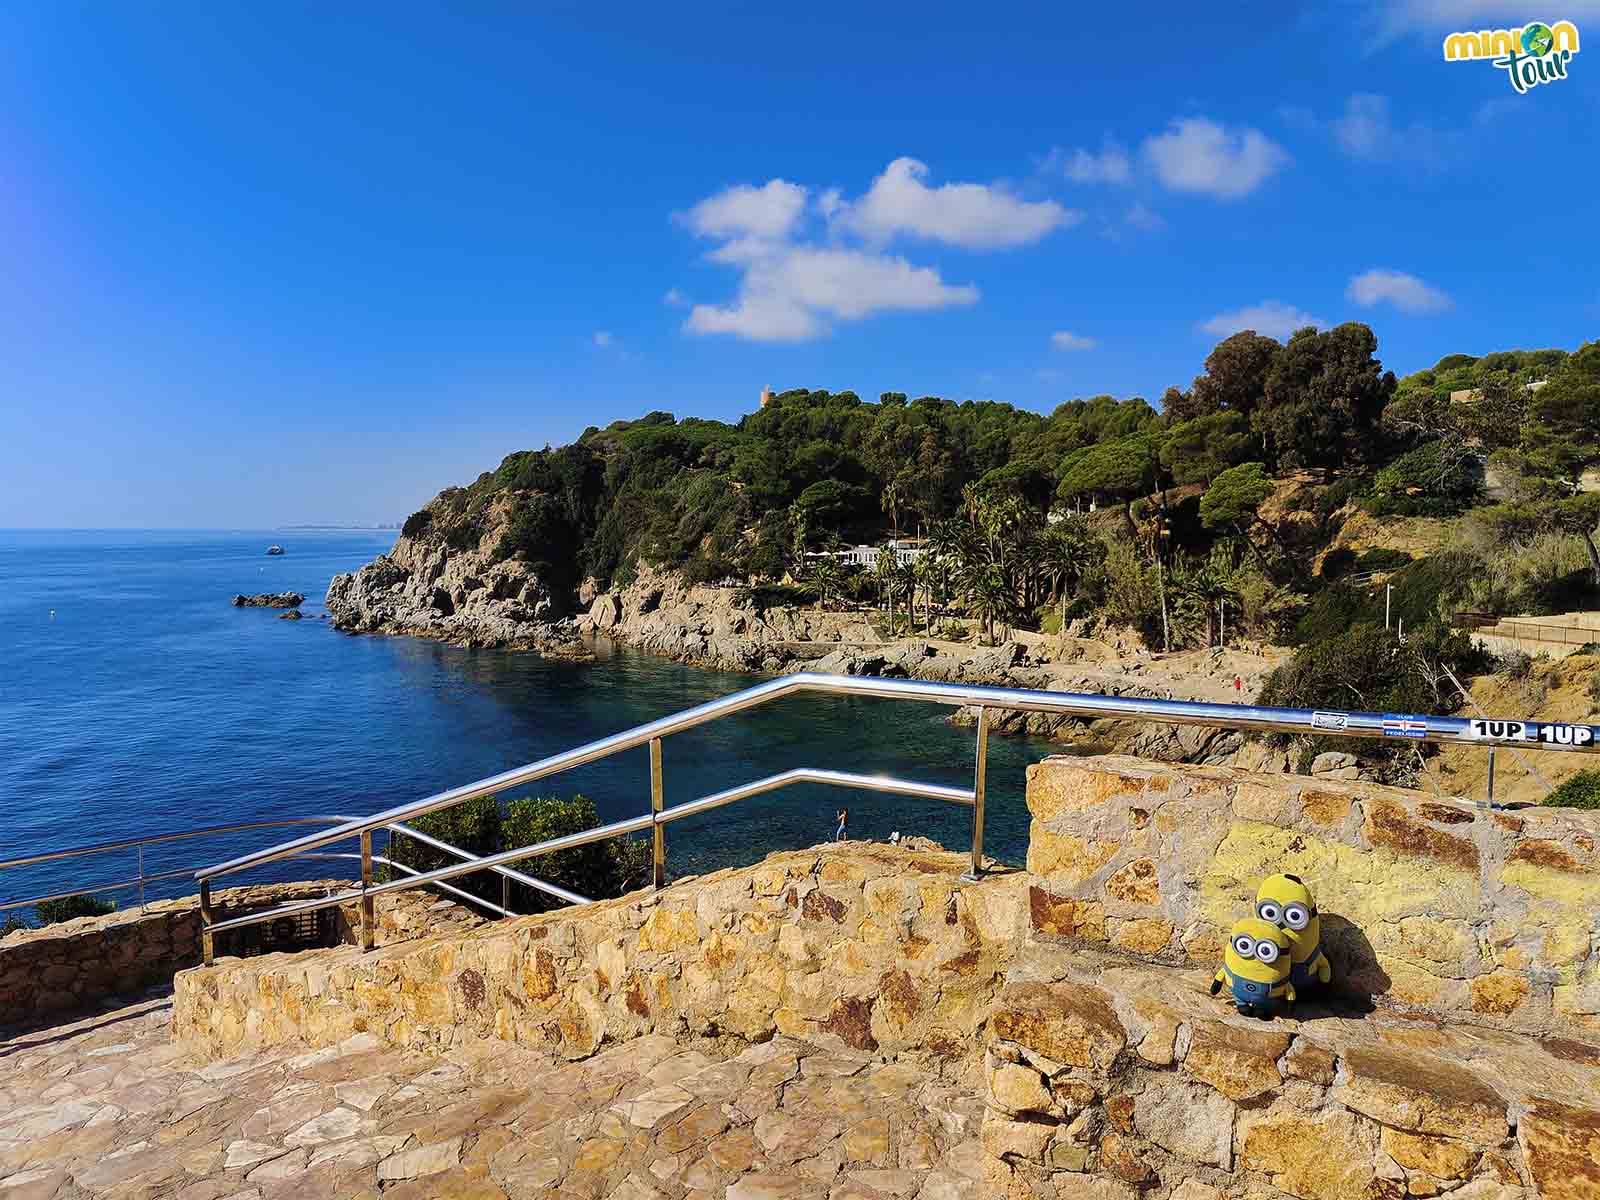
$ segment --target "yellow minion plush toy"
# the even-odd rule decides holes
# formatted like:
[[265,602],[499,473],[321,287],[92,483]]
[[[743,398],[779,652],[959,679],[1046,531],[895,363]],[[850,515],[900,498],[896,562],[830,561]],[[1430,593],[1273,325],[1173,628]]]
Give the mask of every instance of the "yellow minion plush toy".
[[1327,985],[1331,980],[1331,966],[1320,945],[1320,917],[1310,890],[1296,874],[1278,874],[1266,878],[1260,886],[1256,899],[1256,916],[1286,931],[1291,939],[1291,982],[1301,989],[1316,983]]
[[1290,1006],[1296,999],[1294,985],[1289,981],[1291,940],[1288,934],[1277,926],[1258,917],[1249,917],[1238,920],[1231,929],[1222,967],[1217,971],[1209,991],[1216,996],[1225,983],[1229,986],[1231,998],[1242,1015],[1268,1017],[1274,1001],[1281,999]]

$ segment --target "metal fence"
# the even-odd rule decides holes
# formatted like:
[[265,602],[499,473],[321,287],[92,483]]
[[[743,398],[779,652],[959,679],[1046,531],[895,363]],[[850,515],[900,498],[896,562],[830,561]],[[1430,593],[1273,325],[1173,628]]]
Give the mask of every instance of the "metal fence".
[[[1079,717],[1143,720],[1244,730],[1466,744],[1486,749],[1500,744],[1566,752],[1600,752],[1600,727],[1403,714],[1312,710],[1041,691],[999,687],[804,673],[772,680],[494,776],[196,871],[200,886],[204,959],[213,960],[213,933],[281,916],[354,901],[362,903],[362,945],[371,947],[372,905],[376,895],[445,882],[483,868],[494,868],[618,836],[651,831],[656,888],[666,885],[666,826],[676,820],[797,783],[807,782],[935,799],[971,807],[973,816],[969,879],[982,874],[987,745],[992,711],[1023,710]],[[741,784],[668,809],[663,806],[662,742],[671,735],[800,693],[873,697],[978,709],[972,788],[968,789],[848,772],[803,768]],[[649,746],[649,812],[592,829],[378,884],[371,879],[371,832],[473,799],[506,791],[641,746]],[[216,921],[210,907],[210,887],[215,879],[315,850],[351,836],[360,838],[361,887],[329,898],[295,902],[262,912]],[[523,876],[521,880],[576,904],[588,900]]]

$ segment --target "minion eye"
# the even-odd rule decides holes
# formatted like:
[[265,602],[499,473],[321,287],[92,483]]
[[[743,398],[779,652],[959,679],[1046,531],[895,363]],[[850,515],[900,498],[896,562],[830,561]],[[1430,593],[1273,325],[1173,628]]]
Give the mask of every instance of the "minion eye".
[[1285,908],[1283,916],[1288,927],[1295,930],[1302,930],[1306,928],[1309,922],[1309,914],[1305,907],[1298,904],[1290,904]]
[[1281,913],[1279,906],[1273,901],[1264,901],[1258,905],[1257,913],[1261,919],[1275,924],[1279,921]]
[[1251,959],[1256,957],[1257,947],[1255,941],[1248,936],[1242,934],[1234,939],[1233,945],[1235,950],[1242,958]]
[[1256,957],[1264,963],[1271,964],[1279,957],[1280,951],[1276,944],[1264,939],[1256,943],[1255,948]]

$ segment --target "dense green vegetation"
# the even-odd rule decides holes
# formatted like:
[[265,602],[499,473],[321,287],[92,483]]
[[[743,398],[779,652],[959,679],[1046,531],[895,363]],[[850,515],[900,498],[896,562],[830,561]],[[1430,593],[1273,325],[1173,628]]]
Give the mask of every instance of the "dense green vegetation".
[[[494,795],[483,797],[414,819],[410,824],[420,832],[480,856],[585,831],[601,824],[593,801],[580,794],[573,797],[527,797],[511,799],[503,807]],[[650,882],[652,866],[649,842],[632,837],[607,839],[510,865],[522,873],[595,899],[615,897]],[[418,873],[457,863],[461,860],[402,836],[395,838],[388,855]],[[499,904],[502,898],[501,877],[487,870],[452,880],[457,888]],[[520,914],[558,908],[561,902],[542,892],[514,882],[510,887],[511,907]]]
[[[116,910],[115,902],[88,895],[81,895],[38,903],[34,910],[34,926],[41,927],[83,917],[106,915]],[[13,913],[8,915],[0,929],[0,937],[19,929],[30,928],[29,924]]]
[[1551,806],[1588,809],[1600,809],[1600,770],[1583,770],[1570,777],[1548,795],[1542,803]]
[[[885,393],[873,404],[848,391],[788,390],[735,424],[655,413],[587,431],[574,445],[514,454],[466,488],[451,488],[405,523],[406,535],[476,548],[489,528],[501,529],[491,555],[526,559],[559,592],[592,575],[603,588],[627,583],[642,562],[677,569],[692,581],[732,581],[752,596],[833,604],[874,600],[899,626],[964,614],[990,637],[1011,626],[1060,627],[1079,615],[1136,628],[1157,646],[1206,645],[1231,634],[1310,642],[1382,617],[1383,584],[1393,584],[1392,615],[1417,631],[1457,610],[1549,612],[1600,598],[1600,493],[1579,491],[1581,474],[1600,463],[1600,346],[1453,356],[1401,380],[1383,368],[1372,330],[1354,322],[1329,330],[1301,329],[1284,343],[1244,331],[1217,344],[1188,388],[1167,388],[1159,412],[1141,398],[1070,400],[1046,416],[999,404]],[[1444,550],[1417,561],[1397,550],[1329,550],[1347,521],[1363,510],[1380,518],[1435,517],[1455,522]],[[816,552],[896,534],[926,535],[939,556],[917,573],[893,564],[852,571]]]

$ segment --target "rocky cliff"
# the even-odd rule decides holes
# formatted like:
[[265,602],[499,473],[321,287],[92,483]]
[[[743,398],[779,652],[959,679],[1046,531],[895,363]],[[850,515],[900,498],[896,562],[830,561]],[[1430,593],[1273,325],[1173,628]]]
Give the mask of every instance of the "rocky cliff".
[[402,534],[391,551],[352,573],[337,575],[331,581],[325,602],[335,627],[351,632],[382,632],[427,637],[472,647],[526,648],[562,657],[585,657],[574,623],[566,619],[569,599],[540,579],[533,567],[516,555],[502,559],[495,554],[508,521],[509,504],[492,507],[475,542],[454,545],[433,526],[414,535]]

